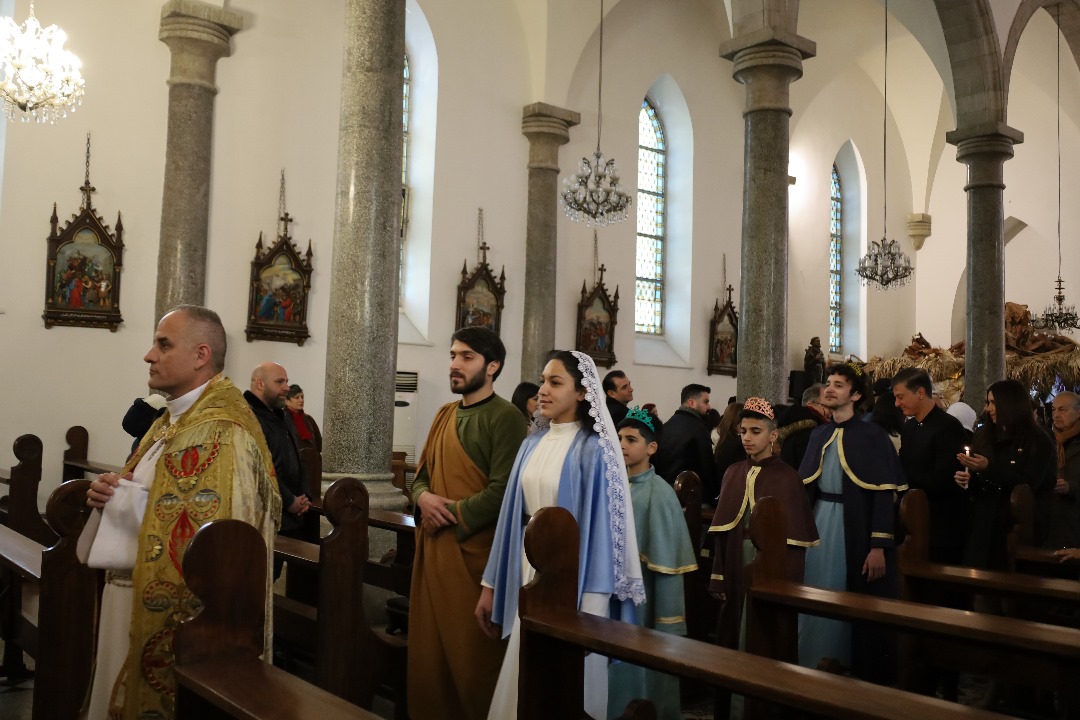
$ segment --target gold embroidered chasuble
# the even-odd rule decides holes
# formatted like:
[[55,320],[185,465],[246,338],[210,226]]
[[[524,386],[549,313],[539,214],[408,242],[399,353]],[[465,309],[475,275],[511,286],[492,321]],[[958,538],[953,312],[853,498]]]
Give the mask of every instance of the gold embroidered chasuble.
[[[129,655],[113,691],[110,716],[124,720],[159,720],[173,717],[175,690],[172,641],[178,623],[197,612],[199,601],[188,589],[182,575],[182,561],[187,547],[196,531],[206,522],[228,518],[244,520],[259,529],[267,545],[268,566],[281,513],[281,503],[270,455],[261,428],[242,395],[230,380],[218,374],[198,399],[172,426],[167,413],[154,423],[123,470],[131,471],[159,439],[165,442],[156,464],[140,534],[133,577],[133,594]],[[264,640],[269,648],[271,617],[268,571],[266,626]]]

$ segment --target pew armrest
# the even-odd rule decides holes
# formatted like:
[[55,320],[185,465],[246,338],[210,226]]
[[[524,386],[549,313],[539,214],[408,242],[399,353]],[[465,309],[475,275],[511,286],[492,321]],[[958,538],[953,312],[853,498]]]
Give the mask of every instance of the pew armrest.
[[192,697],[197,698],[234,718],[246,720],[292,720],[296,718],[333,718],[371,720],[379,717],[256,658],[219,656],[184,665],[178,665],[175,669],[178,693],[177,719],[182,720],[203,716]]
[[277,535],[274,541],[274,554],[276,558],[283,559],[289,563],[294,563],[313,570],[318,570],[320,559],[321,549],[319,545],[293,538]]
[[888,627],[947,638],[986,642],[1018,652],[1043,654],[1072,662],[1080,661],[1080,630],[967,611],[874,597],[852,592],[833,591],[781,581],[768,581],[753,585],[749,592],[756,600],[831,619],[877,623]]
[[919,563],[904,566],[903,573],[909,577],[943,583],[983,593],[1022,598],[1054,600],[1071,603],[1080,598],[1080,582],[1071,580],[1040,577],[999,571],[983,570],[966,567],[931,563]]
[[41,545],[6,526],[0,526],[0,564],[9,568],[25,579],[39,581],[41,577],[42,553],[45,548]]

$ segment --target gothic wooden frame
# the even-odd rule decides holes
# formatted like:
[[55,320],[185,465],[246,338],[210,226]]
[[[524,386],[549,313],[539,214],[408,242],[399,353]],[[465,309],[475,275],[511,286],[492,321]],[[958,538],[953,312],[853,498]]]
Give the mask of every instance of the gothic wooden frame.
[[301,347],[310,336],[306,320],[311,282],[313,254],[310,239],[305,256],[301,257],[288,232],[288,225],[292,220],[286,211],[281,219],[285,228],[271,247],[265,249],[261,231],[256,246],[255,256],[252,261],[249,288],[248,320],[245,332],[249,342],[257,339],[284,342],[294,342]]
[[123,227],[119,211],[115,234],[92,207],[90,195],[94,190],[87,179],[83,187],[83,205],[59,231],[56,202],[50,219],[51,231],[47,241],[47,256],[45,286],[45,306],[42,318],[47,329],[56,325],[107,328],[114,332],[123,321],[120,312],[120,286],[123,250]]
[[732,300],[733,286],[726,287],[727,299],[722,307],[717,299],[714,308],[713,316],[710,321],[707,374],[711,375],[715,374],[737,376],[738,348],[738,317]]
[[[618,312],[619,290],[617,286],[613,297],[609,296],[603,280],[606,267],[602,265],[598,268],[599,278],[590,292],[583,281],[580,303],[578,303],[577,314],[575,349],[590,355],[598,367],[608,368],[617,363],[614,346]],[[599,304],[599,319],[595,312],[590,318],[590,310],[595,310]],[[602,318],[605,313],[608,319]]]
[[[480,245],[481,256],[471,275],[467,269],[467,265],[463,262],[461,273],[461,281],[457,287],[456,328],[476,326],[487,328],[500,335],[501,316],[504,305],[505,289],[505,267],[497,281],[487,261],[487,252],[490,248],[484,243]],[[490,296],[485,298],[485,292]]]

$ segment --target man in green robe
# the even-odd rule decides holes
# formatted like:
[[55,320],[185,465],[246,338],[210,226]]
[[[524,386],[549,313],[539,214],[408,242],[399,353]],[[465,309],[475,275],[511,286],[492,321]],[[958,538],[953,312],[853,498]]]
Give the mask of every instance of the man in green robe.
[[505,642],[485,637],[473,618],[505,488],[519,447],[526,433],[519,409],[494,393],[493,384],[504,364],[506,350],[495,332],[470,326],[454,333],[450,350],[450,390],[462,396],[460,401],[444,405],[437,413],[421,456],[411,494],[420,516],[409,609],[408,697],[410,713],[415,718],[465,720],[486,718],[505,651]]

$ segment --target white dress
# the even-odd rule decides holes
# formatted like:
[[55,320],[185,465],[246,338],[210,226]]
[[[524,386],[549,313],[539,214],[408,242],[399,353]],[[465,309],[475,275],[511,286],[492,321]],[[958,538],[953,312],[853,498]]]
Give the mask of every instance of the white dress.
[[[111,573],[103,591],[97,638],[94,675],[86,720],[107,720],[114,684],[128,658],[133,597],[132,583],[129,570],[126,578],[121,574]],[[156,463],[165,441],[159,441],[142,456],[132,473],[132,481],[142,485],[148,493],[154,481]],[[175,424],[180,416],[193,406],[209,382],[168,403],[171,424]],[[141,523],[141,517],[132,520],[129,524],[137,529]],[[131,535],[130,543],[137,546],[138,535]]]
[[[541,507],[557,506],[559,485],[564,461],[574,439],[581,427],[581,423],[576,421],[571,423],[551,423],[549,432],[538,443],[526,466],[521,470],[521,484],[526,512],[530,515],[535,514]],[[515,616],[506,653],[499,676],[487,720],[512,720],[517,717],[520,640],[520,619]],[[585,662],[585,710],[592,718],[606,719],[607,693],[607,658],[590,653]],[[583,593],[580,611],[604,617],[608,616],[609,594]],[[531,581],[536,572],[522,552],[522,586]]]

